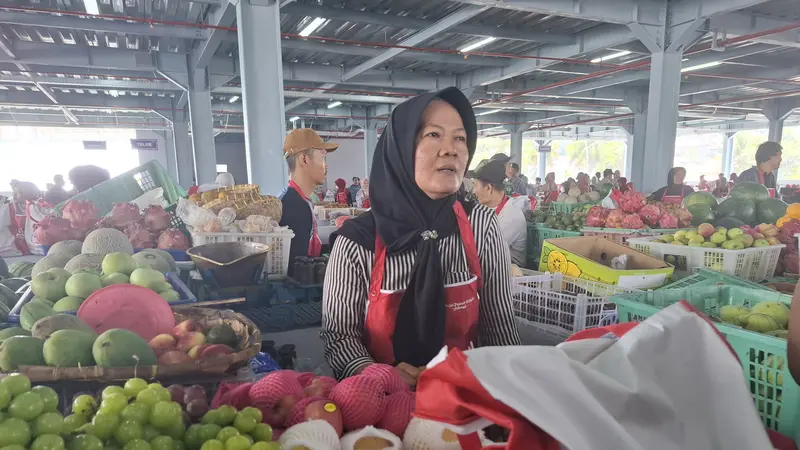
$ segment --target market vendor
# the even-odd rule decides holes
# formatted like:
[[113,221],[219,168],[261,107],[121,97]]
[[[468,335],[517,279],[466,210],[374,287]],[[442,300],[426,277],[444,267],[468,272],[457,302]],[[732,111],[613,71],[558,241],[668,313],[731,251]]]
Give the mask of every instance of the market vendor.
[[674,167],[668,171],[667,185],[654,192],[650,197],[651,200],[680,205],[685,197],[695,191],[692,187],[684,184],[686,173],[686,169],[682,167]]
[[503,182],[505,175],[505,168],[502,162],[486,160],[479,164],[474,173],[474,191],[479,202],[483,205],[495,210],[500,230],[509,248],[512,263],[522,266],[526,263],[527,227],[524,215],[521,209],[510,204],[504,189]]
[[[314,194],[317,186],[325,183],[327,172],[326,154],[338,149],[338,144],[326,142],[311,128],[294,129],[287,135],[284,145],[284,156],[286,160],[290,177],[290,182],[285,192],[281,195],[282,207],[282,217],[279,225],[289,227],[294,233],[291,243],[289,255],[291,262],[298,256],[316,257],[321,255],[322,243],[318,233],[316,219],[313,213],[313,204],[310,199]],[[293,276],[293,264],[289,263],[289,276]]]
[[370,175],[372,210],[344,223],[334,239],[323,290],[323,333],[326,359],[338,378],[352,376],[374,361],[396,365],[408,383],[414,385],[421,370],[444,346],[466,349],[472,346],[520,345],[512,309],[509,254],[498,225],[495,210],[463,201],[462,180],[476,147],[477,129],[474,113],[467,97],[457,89],[451,87],[437,93],[427,93],[408,100],[395,108],[376,147]]
[[779,168],[782,161],[782,147],[779,143],[771,141],[767,141],[759,145],[755,155],[756,165],[740,173],[734,182],[739,183],[745,181],[753,182],[764,185],[769,191],[771,197],[776,197],[776,177],[775,173]]

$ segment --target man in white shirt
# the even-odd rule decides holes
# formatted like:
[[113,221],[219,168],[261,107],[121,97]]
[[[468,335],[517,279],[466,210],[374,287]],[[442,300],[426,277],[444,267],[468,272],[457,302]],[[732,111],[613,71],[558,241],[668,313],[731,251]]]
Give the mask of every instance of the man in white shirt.
[[483,160],[473,172],[474,190],[479,202],[488,207],[495,209],[501,232],[510,250],[512,263],[523,267],[526,261],[527,226],[522,210],[511,203],[504,190],[505,168],[504,162],[496,160]]

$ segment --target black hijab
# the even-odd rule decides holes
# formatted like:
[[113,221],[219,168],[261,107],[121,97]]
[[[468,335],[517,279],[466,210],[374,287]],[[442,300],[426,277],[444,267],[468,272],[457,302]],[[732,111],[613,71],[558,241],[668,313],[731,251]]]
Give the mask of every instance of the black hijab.
[[[405,101],[394,109],[376,147],[369,178],[370,211],[344,223],[338,233],[368,249],[374,250],[376,231],[386,246],[387,255],[397,254],[416,249],[416,256],[411,278],[399,306],[393,339],[395,362],[404,362],[417,366],[427,364],[440,350],[444,344],[445,326],[444,279],[437,241],[458,232],[458,225],[453,208],[454,202],[464,200],[464,190],[442,199],[432,200],[415,183],[415,143],[423,113],[430,103],[437,99],[445,101],[454,107],[461,117],[466,131],[469,156],[467,167],[475,151],[477,139],[477,125],[472,107],[467,97],[454,86],[435,93],[427,93]],[[436,231],[437,239],[422,239],[423,231]],[[468,211],[472,205],[465,205]]]
[[668,172],[668,177],[666,189],[666,195],[683,195],[686,185],[682,184],[679,185],[674,182],[674,176],[678,171],[683,170],[686,174],[686,169],[682,167],[672,167]]

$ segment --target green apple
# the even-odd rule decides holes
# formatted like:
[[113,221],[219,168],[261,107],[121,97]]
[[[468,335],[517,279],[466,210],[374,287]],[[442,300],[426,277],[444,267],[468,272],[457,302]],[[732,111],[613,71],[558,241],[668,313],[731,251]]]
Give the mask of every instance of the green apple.
[[704,237],[700,235],[695,235],[697,236],[694,236],[690,239],[688,244],[690,245],[694,244],[695,245],[699,245],[704,243],[705,241]]
[[694,247],[702,247],[704,243],[702,242],[694,241],[690,241],[687,245],[687,246]]
[[727,229],[724,227],[719,226],[715,228],[715,232],[722,232],[726,234],[727,236]]
[[697,236],[699,236],[699,233],[695,230],[689,230],[685,233],[684,237],[690,241],[691,241],[691,239]]
[[744,231],[738,228],[733,228],[728,230],[727,235],[729,239],[733,239],[744,234]]
[[672,235],[663,235],[662,237],[661,235],[661,240],[666,243],[670,243],[674,241],[674,236]]
[[744,245],[740,240],[736,239],[726,241],[722,244],[722,248],[729,250],[740,250],[745,248]]
[[144,268],[138,268],[132,272],[129,283],[151,289],[162,286],[161,283],[163,283],[165,279],[164,274],[156,270]]
[[754,242],[754,237],[746,233],[736,237],[736,239],[741,241],[743,244],[745,248],[747,248],[751,247]]
[[137,267],[136,262],[130,254],[119,252],[113,252],[115,253],[110,253],[105,256],[102,262],[102,270],[104,274],[121,273],[130,276]]
[[123,273],[111,273],[103,276],[101,278],[104,287],[105,286],[120,284],[129,284],[130,281],[128,276]]
[[167,290],[161,291],[159,293],[166,302],[170,303],[181,300],[180,299],[180,295],[175,291],[171,289]]
[[76,273],[70,277],[65,286],[66,295],[74,297],[86,298],[94,292],[102,288],[103,286],[100,276],[88,273]]
[[32,279],[31,288],[34,295],[51,301],[55,301],[59,300],[67,295],[65,287],[70,277],[66,276],[62,273],[46,271],[38,274]]
[[764,239],[756,239],[753,243],[752,247],[760,247],[769,246],[770,244],[768,240]]
[[670,244],[675,245],[687,245],[681,240],[675,240]]
[[680,230],[676,232],[675,232],[673,236],[673,239],[677,241],[683,239],[686,234],[686,230]]
[[721,231],[719,231],[711,235],[710,240],[711,242],[719,245],[720,244],[724,243],[727,239],[727,235]]
[[711,248],[717,248],[717,244],[716,244],[712,242],[706,242],[702,244],[702,247]]

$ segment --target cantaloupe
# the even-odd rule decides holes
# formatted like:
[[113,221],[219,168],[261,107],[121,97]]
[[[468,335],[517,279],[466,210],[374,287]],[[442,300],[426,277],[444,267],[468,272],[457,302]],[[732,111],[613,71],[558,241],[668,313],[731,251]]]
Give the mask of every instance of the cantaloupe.
[[74,274],[81,269],[91,269],[97,271],[98,275],[101,271],[101,267],[104,255],[94,254],[81,254],[70,259],[64,267],[68,271],[72,274]]
[[48,255],[68,255],[72,257],[76,256],[81,253],[82,249],[82,242],[77,240],[67,240],[58,242],[52,245],[48,251]]
[[34,277],[40,273],[44,272],[52,268],[64,268],[65,266],[70,260],[73,257],[67,254],[60,255],[49,255],[45,256],[36,263],[33,268],[31,272],[31,277]]
[[86,237],[83,243],[81,252],[87,254],[97,254],[104,256],[110,253],[119,252],[133,254],[133,248],[125,234],[118,230],[111,228],[102,228],[91,232]]

